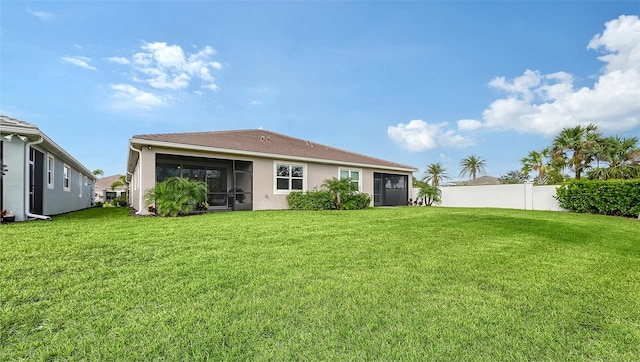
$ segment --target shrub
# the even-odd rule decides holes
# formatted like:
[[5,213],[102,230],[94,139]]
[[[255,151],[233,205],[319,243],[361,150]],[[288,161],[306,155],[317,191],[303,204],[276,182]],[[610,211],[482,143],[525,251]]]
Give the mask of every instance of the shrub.
[[96,206],[94,207],[103,207],[103,202],[101,201],[96,201],[94,205]]
[[640,215],[640,180],[610,180],[606,181],[598,180],[573,180],[563,184],[556,192],[556,198],[559,202],[560,206],[573,212],[598,214],[618,216],[636,216]]
[[117,203],[118,206],[125,207],[128,205],[127,195],[124,193],[117,197],[117,199],[113,201],[116,203]]
[[206,183],[179,177],[170,177],[161,182],[156,184],[154,188],[149,190],[145,194],[145,199],[148,205],[155,204],[157,214],[161,216],[173,216],[184,215],[195,211],[197,206],[205,202],[207,195],[207,187]]
[[332,208],[334,204],[333,199],[333,194],[329,191],[323,190],[303,192],[297,191],[292,192],[287,195],[287,199],[290,209],[295,210],[327,210]]
[[344,210],[364,209],[370,206],[371,199],[370,195],[365,193],[352,193],[343,196],[343,202],[342,206]]

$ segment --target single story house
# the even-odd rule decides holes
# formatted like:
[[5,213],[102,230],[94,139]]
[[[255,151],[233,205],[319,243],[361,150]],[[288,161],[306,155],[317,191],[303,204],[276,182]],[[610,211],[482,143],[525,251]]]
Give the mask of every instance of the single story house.
[[116,199],[122,195],[126,195],[128,188],[128,184],[122,184],[122,175],[113,175],[111,176],[107,176],[100,178],[98,178],[95,184],[95,188],[94,201],[104,203]]
[[95,176],[89,170],[41,131],[37,126],[0,114],[0,161],[4,170],[0,179],[0,206],[6,216],[4,220],[24,221],[30,219],[49,219],[49,216],[91,207],[93,202]]
[[148,214],[147,206],[144,200],[144,193],[168,177],[177,176],[204,181],[208,186],[208,202],[210,210],[250,210],[289,209],[286,197],[291,191],[303,191],[320,189],[325,180],[333,178],[351,178],[357,185],[359,191],[372,195],[372,206],[406,205],[410,196],[413,172],[418,171],[414,167],[367,156],[261,129],[137,135],[130,139],[127,167],[127,180],[129,184],[131,205],[141,214]]

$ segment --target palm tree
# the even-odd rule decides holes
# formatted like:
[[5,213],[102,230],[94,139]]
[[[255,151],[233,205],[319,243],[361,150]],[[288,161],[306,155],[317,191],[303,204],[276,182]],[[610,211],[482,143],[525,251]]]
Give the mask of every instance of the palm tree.
[[170,177],[161,182],[156,184],[154,188],[150,189],[145,192],[145,198],[147,205],[155,204],[158,215],[163,216],[171,216],[173,217],[195,211],[199,204],[206,202],[208,190],[207,184],[204,182],[178,177]]
[[357,191],[357,186],[353,183],[351,179],[347,178],[343,178],[339,179],[334,177],[330,179],[325,179],[321,186],[326,188],[330,191],[333,196],[336,209],[342,209],[343,205],[343,199],[345,196],[347,197]]
[[451,177],[446,173],[446,170],[440,162],[435,162],[437,163],[432,163],[427,166],[421,180],[427,182],[431,182],[431,186],[439,186],[440,181],[448,179]]
[[460,177],[470,176],[473,180],[473,185],[477,184],[476,183],[476,176],[479,172],[482,175],[486,175],[486,171],[485,167],[487,161],[476,155],[471,155],[461,160],[460,164],[461,168]]
[[588,176],[592,179],[625,179],[639,177],[638,173],[639,169],[638,160],[640,160],[640,148],[638,148],[639,137],[626,137],[613,136],[602,139],[599,157],[609,165],[606,168],[599,165],[594,169],[589,171]]
[[422,183],[418,195],[419,198],[424,198],[426,206],[431,206],[435,203],[437,204],[441,203],[441,198],[442,194],[440,188],[436,186],[426,183]]
[[[580,180],[582,172],[589,168],[596,155],[593,151],[597,149],[597,144],[602,143],[602,139],[601,135],[598,131],[597,125],[593,124],[588,125],[564,128],[555,138],[552,145],[552,156],[555,162],[559,164],[563,161],[567,165],[575,172],[575,179]],[[567,152],[571,152],[570,158]]]
[[120,175],[119,180],[112,183],[110,186],[112,190],[116,190],[114,189],[120,186],[128,185],[127,181],[126,180],[126,176],[122,175]]
[[104,176],[104,171],[100,169],[96,169],[92,171],[93,175],[96,176],[100,176],[100,177]]
[[549,158],[550,151],[547,147],[541,151],[530,151],[527,156],[521,159],[522,166],[522,171],[527,178],[528,178],[530,171],[537,171],[538,175],[536,178],[536,182],[539,184],[546,184],[546,172],[549,167],[548,163],[545,159]]

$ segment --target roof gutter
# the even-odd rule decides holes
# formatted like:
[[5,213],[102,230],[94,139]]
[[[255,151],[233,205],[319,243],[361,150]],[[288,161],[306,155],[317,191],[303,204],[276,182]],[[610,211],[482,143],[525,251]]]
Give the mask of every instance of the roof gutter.
[[[139,195],[138,206],[136,213],[138,215],[140,215],[142,211],[143,190],[142,189],[142,179],[141,175],[139,175],[138,180],[138,185]],[[143,169],[142,168],[142,151],[135,148],[134,148],[132,144],[130,144],[130,149],[133,151],[138,153],[139,157],[139,172],[141,173]],[[131,174],[132,180],[133,178],[133,173],[127,170],[127,173]],[[134,171],[135,167],[131,170]]]
[[27,218],[33,218],[37,219],[50,221],[52,217],[36,214],[30,213],[30,181],[30,147],[33,145],[39,144],[43,142],[44,138],[40,136],[38,140],[30,142],[25,142],[25,178],[24,176],[25,184],[25,214]]

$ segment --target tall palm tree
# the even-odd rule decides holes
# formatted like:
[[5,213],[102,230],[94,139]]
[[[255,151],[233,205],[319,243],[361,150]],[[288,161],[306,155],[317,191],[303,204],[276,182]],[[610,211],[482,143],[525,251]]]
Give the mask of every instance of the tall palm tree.
[[[602,142],[602,137],[596,124],[590,124],[586,126],[565,127],[555,138],[552,145],[552,155],[555,162],[559,164],[563,161],[575,172],[575,179],[579,180],[583,172],[588,169],[595,158],[595,154],[589,151],[597,148],[596,145]],[[567,154],[571,151],[571,155]]]
[[104,171],[100,169],[96,169],[92,171],[93,175],[96,176],[100,176],[100,177],[104,176]]
[[539,184],[546,184],[546,170],[550,167],[548,161],[545,159],[549,159],[550,151],[547,147],[541,151],[530,151],[527,156],[521,159],[522,166],[522,171],[528,178],[530,171],[537,171],[538,175],[535,181]]
[[486,160],[478,156],[474,155],[471,155],[461,160],[460,164],[461,168],[460,176],[463,177],[468,176],[472,177],[474,186],[476,183],[476,176],[479,172],[482,175],[486,175],[486,170],[485,168],[486,164]]
[[431,182],[431,186],[438,186],[441,180],[445,180],[451,177],[446,173],[446,169],[440,162],[430,163],[432,164],[427,165],[425,171],[421,180],[427,182]]

